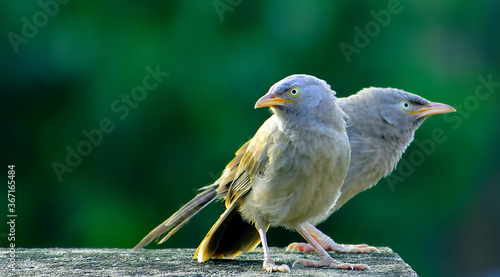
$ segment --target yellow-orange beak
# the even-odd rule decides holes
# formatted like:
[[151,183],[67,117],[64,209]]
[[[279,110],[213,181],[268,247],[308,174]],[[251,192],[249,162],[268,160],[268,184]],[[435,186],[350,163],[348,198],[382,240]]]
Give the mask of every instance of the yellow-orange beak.
[[416,114],[420,117],[426,117],[438,114],[442,114],[447,113],[456,112],[456,109],[451,106],[445,104],[439,103],[430,103],[432,104],[423,107],[417,110],[410,113],[411,114]]
[[272,94],[267,94],[260,98],[256,103],[254,108],[271,107],[282,106],[286,103],[294,102],[292,100],[284,99],[276,96],[275,94],[271,93]]

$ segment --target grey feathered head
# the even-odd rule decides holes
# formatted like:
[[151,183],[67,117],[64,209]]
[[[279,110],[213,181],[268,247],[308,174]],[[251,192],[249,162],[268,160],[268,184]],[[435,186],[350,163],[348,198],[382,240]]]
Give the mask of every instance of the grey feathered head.
[[[344,99],[339,99],[339,105],[351,118],[348,122],[348,128],[356,128],[356,130],[365,134],[382,138],[388,138],[407,141],[411,141],[416,130],[426,118],[432,115],[444,113],[455,112],[454,108],[445,104],[431,102],[417,95],[393,88],[376,88],[372,87],[361,90],[356,94]],[[370,116],[365,116],[359,113],[364,113]],[[358,116],[351,116],[353,114]]]
[[274,84],[264,96],[258,100],[255,106],[256,108],[269,106],[279,117],[286,117],[296,122],[301,122],[305,123],[310,120],[318,121],[322,122],[336,120],[340,118],[340,123],[344,124],[345,115],[336,102],[335,93],[325,81],[310,75],[300,74],[291,75]]

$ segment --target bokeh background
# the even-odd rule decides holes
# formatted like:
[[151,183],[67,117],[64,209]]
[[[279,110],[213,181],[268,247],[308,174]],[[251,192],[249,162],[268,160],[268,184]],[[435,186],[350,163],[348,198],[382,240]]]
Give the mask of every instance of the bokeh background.
[[[61,1],[9,1],[0,3],[1,65],[0,83],[2,164],[6,177],[8,164],[16,164],[16,242],[18,247],[53,247],[130,248],[196,193],[196,189],[214,181],[239,147],[252,136],[269,114],[265,109],[253,110],[254,103],[275,82],[290,74],[307,73],[325,79],[342,98],[368,86],[394,87],[418,94],[430,100],[454,105],[459,112],[447,117],[438,115],[427,120],[415,135],[420,142],[430,138],[436,129],[442,130],[447,138],[429,152],[413,143],[403,157],[411,165],[394,171],[404,179],[393,186],[384,178],[376,187],[355,198],[319,227],[340,243],[361,243],[391,247],[422,276],[486,276],[500,274],[499,250],[500,244],[500,154],[499,133],[500,68],[499,1],[493,1],[273,1]],[[204,211],[161,247],[196,247],[223,209],[216,203]],[[278,228],[269,231],[270,246],[283,246],[301,239],[297,234]],[[99,128],[103,120],[113,129],[88,149],[89,139],[82,133]],[[69,150],[78,148],[86,154],[69,166],[66,160]],[[0,228],[1,247],[7,247],[7,224]],[[2,213],[7,214],[6,184],[0,201]],[[144,78],[155,88],[140,94]],[[54,169],[55,162],[69,167],[59,173],[59,179]],[[423,161],[409,158],[418,151],[425,154]],[[340,45],[350,45],[353,52],[346,56]],[[147,77],[151,70],[164,72],[154,78]]]

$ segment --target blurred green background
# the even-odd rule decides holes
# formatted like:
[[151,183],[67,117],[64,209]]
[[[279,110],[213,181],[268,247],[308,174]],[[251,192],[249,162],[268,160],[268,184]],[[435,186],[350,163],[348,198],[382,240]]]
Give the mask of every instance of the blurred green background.
[[[1,65],[0,83],[2,165],[7,176],[7,164],[16,164],[16,246],[21,247],[96,247],[129,248],[193,196],[198,188],[214,181],[239,147],[252,136],[269,114],[265,109],[253,110],[254,103],[275,82],[290,74],[307,73],[325,79],[342,98],[368,86],[394,87],[418,94],[430,100],[454,105],[459,112],[447,117],[438,115],[427,120],[415,135],[421,141],[431,138],[433,130],[442,129],[447,139],[424,155],[424,161],[410,160],[410,154],[423,150],[414,142],[403,156],[410,166],[393,172],[405,180],[391,187],[385,178],[374,188],[357,196],[319,227],[338,242],[390,246],[422,276],[484,276],[500,272],[498,249],[500,245],[500,159],[499,128],[500,72],[499,1],[309,1],[61,1],[9,1],[0,3]],[[161,247],[196,247],[223,209],[214,203]],[[269,245],[283,247],[294,241],[302,241],[298,235],[280,228],[269,230]],[[83,151],[85,155],[68,167],[68,149]],[[104,119],[112,130],[99,138],[95,131]],[[8,225],[2,224],[1,247],[7,246]],[[54,162],[67,166],[67,172],[55,174]],[[7,213],[6,196],[1,196],[0,207]],[[350,45],[351,54],[344,54],[340,45]],[[94,146],[85,135],[86,131],[94,133]],[[150,70],[170,73],[152,76]],[[140,88],[145,79],[150,90]]]

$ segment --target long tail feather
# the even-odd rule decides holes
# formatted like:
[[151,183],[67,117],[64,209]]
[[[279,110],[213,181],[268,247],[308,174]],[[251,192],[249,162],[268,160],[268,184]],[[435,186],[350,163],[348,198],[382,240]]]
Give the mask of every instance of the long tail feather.
[[[135,246],[132,250],[138,250],[147,245],[153,240],[160,241],[159,243],[163,243],[175,233],[191,219],[195,215],[206,206],[216,199],[217,195],[216,190],[219,184],[214,184],[204,188],[205,190],[196,196],[165,221],[154,229]],[[166,231],[169,233],[165,235]]]

